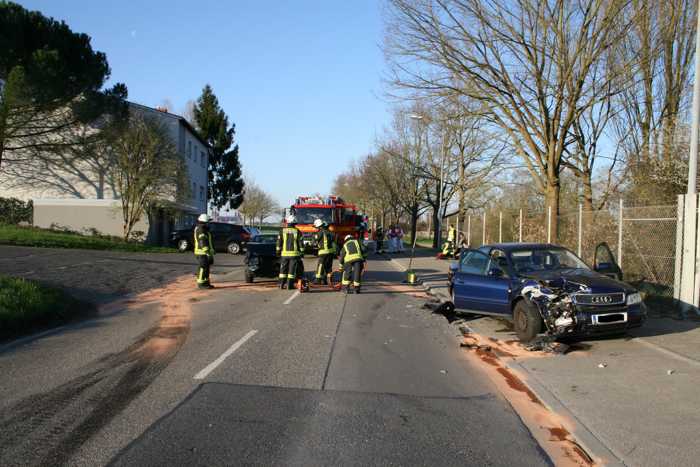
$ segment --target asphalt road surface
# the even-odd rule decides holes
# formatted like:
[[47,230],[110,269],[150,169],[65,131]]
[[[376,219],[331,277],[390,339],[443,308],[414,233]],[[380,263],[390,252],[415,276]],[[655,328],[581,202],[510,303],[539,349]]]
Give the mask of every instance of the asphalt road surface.
[[[242,286],[241,257],[228,257],[228,265],[216,264],[214,282],[222,286],[212,291],[195,292],[191,275],[162,289],[104,308],[99,316],[35,339],[0,348],[0,465],[30,465],[207,465],[549,465],[549,460],[507,402],[460,351],[456,334],[443,318],[420,308],[426,300],[398,282],[404,277],[388,261],[370,260],[363,294],[349,296],[326,289],[314,289],[307,294],[276,290],[271,283]],[[160,274],[170,275],[178,269],[164,263]],[[76,266],[70,270],[77,276],[87,273]],[[175,262],[187,256],[169,255]],[[305,268],[313,270],[313,257]]]

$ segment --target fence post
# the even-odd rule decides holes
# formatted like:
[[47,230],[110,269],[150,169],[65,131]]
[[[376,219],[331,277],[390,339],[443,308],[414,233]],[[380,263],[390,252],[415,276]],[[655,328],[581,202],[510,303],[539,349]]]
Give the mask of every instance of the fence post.
[[499,211],[499,243],[502,243],[502,211]]
[[674,299],[678,302],[680,299],[680,289],[683,252],[683,236],[684,214],[685,195],[678,195],[677,208],[676,233],[675,258],[674,273]]
[[582,205],[583,204],[579,203],[578,222],[578,256],[582,258],[582,218],[583,212]]
[[547,217],[548,215],[547,224],[547,244],[551,243],[551,221],[552,207],[548,205],[548,212]]
[[623,222],[624,218],[623,214],[624,204],[622,197],[619,201],[619,215],[618,238],[618,249],[617,262],[620,267],[622,267],[622,252],[623,230]]
[[483,214],[482,231],[482,245],[486,244],[487,243],[486,238],[486,212],[485,210]]
[[698,194],[685,195],[683,223],[682,260],[680,291],[681,310],[684,315],[691,307],[694,302],[696,294],[694,290],[697,252],[696,248],[697,234],[697,222],[698,214],[697,209]]
[[471,215],[468,215],[467,234],[467,244],[471,249]]
[[522,207],[519,211],[519,242],[522,243],[522,232],[523,220],[523,216]]

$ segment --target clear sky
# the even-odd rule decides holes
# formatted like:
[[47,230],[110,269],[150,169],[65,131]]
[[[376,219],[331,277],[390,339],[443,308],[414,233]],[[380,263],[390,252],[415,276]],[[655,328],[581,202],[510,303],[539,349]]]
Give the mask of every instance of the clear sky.
[[90,34],[94,49],[105,52],[112,70],[111,82],[125,82],[128,87],[130,100],[154,107],[169,99],[176,114],[183,110],[188,99],[196,99],[205,83],[211,84],[222,106],[236,126],[244,173],[269,192],[283,205],[288,205],[297,194],[329,193],[334,178],[351,160],[368,153],[376,136],[388,120],[381,79],[384,64],[381,49],[381,2],[377,0],[269,0],[209,0],[196,2],[179,0],[106,1],[86,0],[19,0],[24,7],[64,21],[75,31]]

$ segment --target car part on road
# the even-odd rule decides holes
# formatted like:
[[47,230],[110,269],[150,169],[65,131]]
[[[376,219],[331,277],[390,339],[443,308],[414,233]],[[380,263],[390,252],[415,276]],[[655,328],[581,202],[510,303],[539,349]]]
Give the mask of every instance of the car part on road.
[[241,252],[241,248],[239,243],[235,242],[230,242],[227,247],[227,251],[231,254],[236,255],[240,253]]
[[177,247],[180,252],[185,252],[189,249],[190,245],[189,246],[189,241],[185,239],[182,239],[178,241]]
[[248,283],[254,283],[254,274],[249,271],[245,271],[245,282]]

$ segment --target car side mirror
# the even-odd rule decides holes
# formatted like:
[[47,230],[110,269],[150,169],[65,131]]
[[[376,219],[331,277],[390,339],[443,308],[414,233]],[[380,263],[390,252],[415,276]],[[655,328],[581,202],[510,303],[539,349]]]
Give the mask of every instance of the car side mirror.
[[488,276],[492,277],[499,278],[504,276],[504,272],[499,268],[490,268],[488,272]]

